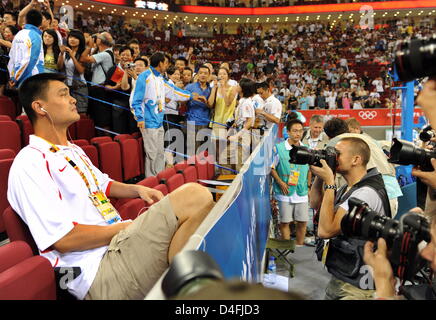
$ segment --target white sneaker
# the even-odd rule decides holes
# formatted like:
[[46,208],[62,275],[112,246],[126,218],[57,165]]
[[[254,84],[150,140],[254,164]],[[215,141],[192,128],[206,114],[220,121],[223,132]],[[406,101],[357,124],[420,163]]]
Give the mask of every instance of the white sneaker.
[[308,246],[315,246],[315,238],[313,237],[306,237],[304,240],[304,244]]

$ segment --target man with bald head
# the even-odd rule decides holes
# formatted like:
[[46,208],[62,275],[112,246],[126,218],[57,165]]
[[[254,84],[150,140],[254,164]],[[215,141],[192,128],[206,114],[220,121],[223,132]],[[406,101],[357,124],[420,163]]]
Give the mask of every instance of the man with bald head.
[[[113,51],[114,40],[110,33],[106,32],[102,32],[96,36],[95,45],[92,36],[87,44],[87,47],[81,59],[81,63],[91,63],[93,72],[92,75],[92,85],[89,90],[89,95],[96,99],[107,101],[105,95],[106,94],[105,89],[97,85],[104,85],[106,80],[106,75],[109,70],[115,63]],[[97,100],[91,99],[89,102],[89,115],[93,118],[95,125],[109,130],[112,122],[112,109],[110,105],[104,104]],[[92,48],[96,45],[98,52],[94,54],[90,55]]]

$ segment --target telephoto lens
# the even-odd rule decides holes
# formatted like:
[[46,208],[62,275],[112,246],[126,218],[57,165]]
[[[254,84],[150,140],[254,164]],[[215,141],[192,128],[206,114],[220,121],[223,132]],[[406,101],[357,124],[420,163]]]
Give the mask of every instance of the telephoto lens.
[[321,159],[325,160],[331,169],[335,172],[337,165],[337,153],[335,148],[331,147],[327,147],[323,150],[313,150],[308,148],[304,146],[293,146],[289,153],[290,158],[289,162],[295,164],[299,164],[303,165],[305,164],[317,166],[322,168]]
[[432,37],[399,41],[396,45],[394,50],[395,58],[394,65],[400,81],[411,81],[420,78],[436,75],[436,33],[431,36]]
[[393,140],[393,144],[390,150],[390,156],[388,162],[395,164],[404,165],[410,165],[419,166],[420,169],[424,171],[435,171],[431,163],[431,159],[436,157],[435,151],[427,150],[422,148],[416,147],[413,143],[395,138]]

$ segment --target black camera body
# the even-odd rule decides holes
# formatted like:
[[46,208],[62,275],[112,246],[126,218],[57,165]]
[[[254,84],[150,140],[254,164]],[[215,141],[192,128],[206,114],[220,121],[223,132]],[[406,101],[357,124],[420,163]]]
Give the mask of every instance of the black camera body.
[[415,79],[436,75],[436,51],[434,50],[436,45],[436,33],[430,37],[400,41],[399,41],[394,49],[395,59],[394,64],[396,72],[400,81],[411,81]]
[[335,172],[338,164],[337,161],[337,157],[338,155],[336,149],[333,147],[327,147],[322,150],[313,150],[308,148],[304,146],[292,146],[292,148],[289,152],[290,159],[290,163],[297,164],[305,164],[317,166],[322,168],[322,165],[320,161],[321,159],[325,160],[329,167]]
[[344,235],[350,237],[358,238],[375,242],[380,237],[386,240],[387,246],[391,251],[389,259],[393,268],[394,274],[402,280],[407,280],[412,281],[417,272],[425,266],[425,261],[420,257],[418,245],[423,241],[428,243],[431,241],[430,228],[429,224],[426,218],[418,214],[412,213],[407,213],[402,216],[399,221],[381,215],[377,212],[370,209],[366,203],[353,197],[348,200],[349,206],[349,211],[344,217],[341,222],[341,229]]
[[419,166],[421,170],[430,172],[431,171],[435,171],[431,163],[431,159],[436,157],[436,152],[431,150],[427,150],[422,148],[417,147],[411,142],[394,138],[393,140],[393,144],[390,150],[390,154],[388,162],[395,164],[404,165],[410,165]]
[[432,139],[436,137],[435,133],[430,125],[429,125],[422,130],[419,135],[419,139],[424,142],[428,142]]

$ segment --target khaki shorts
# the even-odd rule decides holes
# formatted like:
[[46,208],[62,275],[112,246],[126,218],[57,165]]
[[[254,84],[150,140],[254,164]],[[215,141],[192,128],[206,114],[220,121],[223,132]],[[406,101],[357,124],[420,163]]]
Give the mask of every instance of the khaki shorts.
[[307,202],[299,203],[293,203],[282,201],[278,201],[280,221],[282,223],[287,223],[295,221],[300,222],[306,222],[309,220],[309,216],[308,212],[309,210]]
[[131,225],[114,236],[109,245],[108,250],[102,259],[96,276],[85,298],[87,300],[135,300],[144,299],[146,295],[151,289],[169,265],[168,260],[168,249],[174,234],[178,227],[178,221],[171,206],[169,196],[166,196],[147,211],[134,220]]

